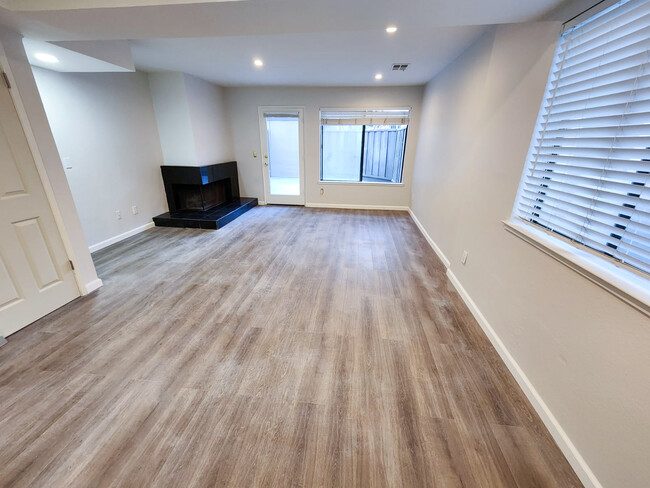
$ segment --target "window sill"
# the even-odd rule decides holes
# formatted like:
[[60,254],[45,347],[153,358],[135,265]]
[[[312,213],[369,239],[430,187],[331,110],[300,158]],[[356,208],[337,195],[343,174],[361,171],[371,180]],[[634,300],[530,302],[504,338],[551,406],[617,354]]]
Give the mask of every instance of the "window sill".
[[646,315],[650,316],[650,281],[645,278],[626,268],[604,259],[579,245],[550,234],[544,230],[538,229],[522,221],[510,220],[504,221],[505,229],[588,279]]
[[327,181],[319,180],[318,185],[335,185],[358,186],[372,186],[395,187],[403,187],[405,183],[379,182],[368,182],[346,181]]

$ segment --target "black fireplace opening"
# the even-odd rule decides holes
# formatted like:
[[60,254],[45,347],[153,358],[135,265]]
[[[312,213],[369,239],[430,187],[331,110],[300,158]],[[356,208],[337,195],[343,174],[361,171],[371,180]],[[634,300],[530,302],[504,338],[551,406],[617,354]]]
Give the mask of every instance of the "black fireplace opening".
[[171,188],[177,212],[190,211],[206,211],[228,202],[233,199],[230,179],[225,179],[202,185],[180,184],[172,184]]
[[195,167],[181,166],[162,166],[161,169],[169,211],[153,218],[155,225],[170,227],[187,227],[211,229],[216,229],[221,227],[257,205],[257,198],[240,197],[237,167],[237,163],[233,161],[206,166]]

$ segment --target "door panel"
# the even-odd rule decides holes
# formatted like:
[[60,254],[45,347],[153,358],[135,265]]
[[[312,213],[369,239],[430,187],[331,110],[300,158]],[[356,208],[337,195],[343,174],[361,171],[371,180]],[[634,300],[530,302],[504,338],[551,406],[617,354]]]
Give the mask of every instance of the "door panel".
[[44,237],[38,218],[34,218],[29,220],[14,223],[16,233],[18,236],[22,249],[29,264],[34,278],[38,284],[40,290],[61,280],[53,261],[51,251]]
[[[1,157],[0,160],[0,196],[3,197],[25,193],[25,186],[18,170],[12,158]],[[4,155],[10,153],[11,151],[6,139],[4,132],[0,131],[0,154]]]
[[304,174],[303,151],[303,108],[279,107],[260,107],[260,130],[262,146],[265,199],[267,203],[304,205]]
[[0,310],[12,304],[21,298],[16,288],[16,284],[13,278],[10,274],[1,256],[0,257]]
[[66,253],[22,126],[8,89],[0,85],[0,335],[7,336],[75,298],[80,294]]

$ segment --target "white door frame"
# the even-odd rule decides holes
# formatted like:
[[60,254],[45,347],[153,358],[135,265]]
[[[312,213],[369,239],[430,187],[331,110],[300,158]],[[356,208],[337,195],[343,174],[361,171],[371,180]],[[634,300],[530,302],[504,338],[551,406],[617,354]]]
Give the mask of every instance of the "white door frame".
[[[304,107],[300,106],[258,106],[258,112],[260,135],[260,140],[261,168],[264,186],[265,203],[271,204],[305,205],[305,175],[304,152]],[[267,112],[293,114],[297,115],[299,119],[299,161],[300,183],[300,195],[271,195],[270,188],[270,167],[268,163],[268,154],[267,131],[266,123],[264,115]]]
[[[76,256],[73,250],[70,237],[65,227],[62,214],[57,202],[55,192],[50,181],[33,131],[25,108],[9,63],[4,46],[0,41],[0,71],[5,72],[12,87],[9,91],[11,97],[26,138],[50,208],[53,214],[55,223],[66,253],[68,258],[74,267],[73,272],[80,295],[84,295],[94,290],[87,290],[85,284],[79,271],[79,267]],[[98,278],[99,286],[101,286],[102,282]]]
[[[0,326],[0,335],[9,335],[78,297],[81,291],[77,274],[66,245],[65,238],[57,220],[56,206],[52,200],[53,192],[39,153],[35,147],[30,125],[16,89],[16,84],[8,65],[4,46],[0,45],[0,68],[4,73],[6,85],[1,88],[3,109],[3,130],[8,141],[13,141],[5,149],[14,156],[12,162],[20,185],[16,197],[3,195],[3,211],[8,210],[8,214],[3,216],[2,223],[3,244],[2,248],[4,273],[13,289],[2,311],[3,322]],[[39,270],[44,270],[44,278],[40,275]],[[17,230],[18,225],[26,230]]]

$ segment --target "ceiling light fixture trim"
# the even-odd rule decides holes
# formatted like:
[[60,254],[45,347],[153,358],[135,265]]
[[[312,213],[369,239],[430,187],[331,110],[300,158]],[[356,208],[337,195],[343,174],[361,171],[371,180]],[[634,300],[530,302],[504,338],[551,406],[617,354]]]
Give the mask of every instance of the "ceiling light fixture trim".
[[43,62],[50,63],[58,63],[59,59],[55,56],[47,53],[43,53],[39,52],[39,53],[34,54],[34,57],[39,60]]

